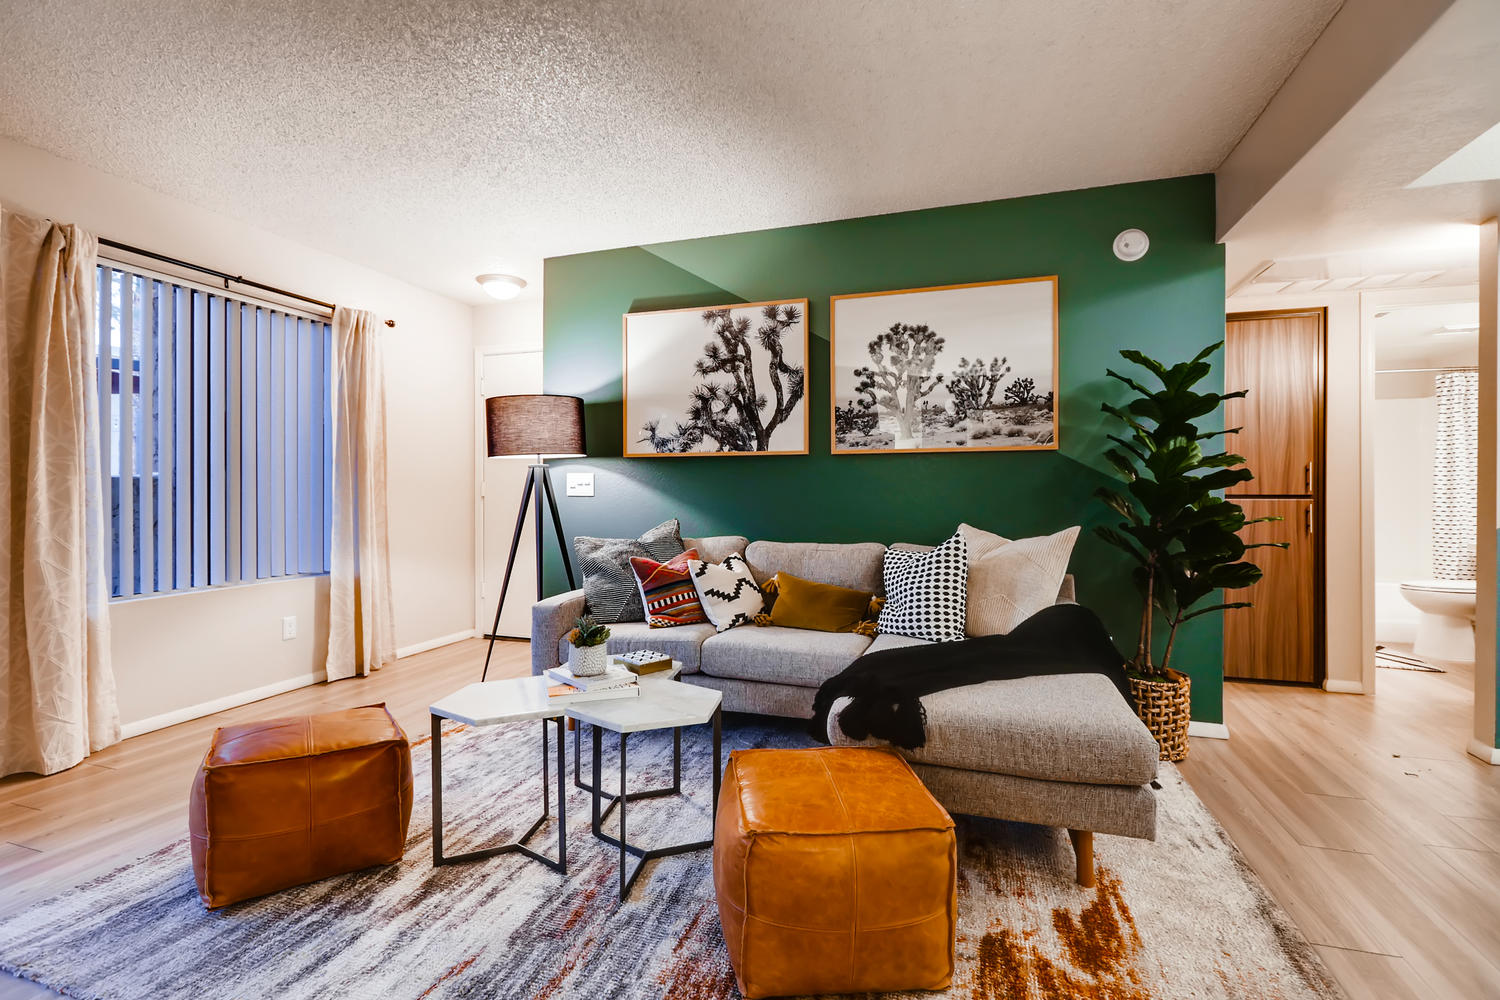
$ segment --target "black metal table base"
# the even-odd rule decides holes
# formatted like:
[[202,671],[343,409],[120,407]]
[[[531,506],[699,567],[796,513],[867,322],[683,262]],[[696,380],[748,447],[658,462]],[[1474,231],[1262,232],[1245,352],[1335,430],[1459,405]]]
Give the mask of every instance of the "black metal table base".
[[[673,730],[673,785],[666,787],[630,792],[627,785],[627,753],[628,733],[619,733],[619,794],[611,795],[600,789],[602,765],[602,730],[593,725],[591,783],[586,785],[578,779],[578,730],[575,729],[575,785],[592,793],[592,832],[596,838],[617,848],[619,855],[619,886],[621,903],[626,899],[646,863],[652,860],[710,848],[713,844],[712,836],[706,840],[653,848],[647,848],[628,842],[626,802],[679,794],[681,786],[681,727]],[[712,717],[713,741],[712,817],[716,815],[721,781],[721,711],[716,709]],[[619,807],[619,836],[615,837],[602,831],[602,821],[615,807]],[[639,859],[633,868],[628,864],[627,854]],[[608,807],[600,809],[604,798],[611,799]]]
[[[562,717],[542,720],[542,766],[543,812],[522,835],[510,842],[454,855],[444,855],[443,848],[441,745],[441,717],[433,715],[431,736],[433,857],[434,867],[479,860],[509,853],[518,853],[562,874],[567,873],[566,829],[566,743]],[[548,722],[556,724],[558,856],[554,860],[528,846],[527,842],[547,820],[551,814]]]

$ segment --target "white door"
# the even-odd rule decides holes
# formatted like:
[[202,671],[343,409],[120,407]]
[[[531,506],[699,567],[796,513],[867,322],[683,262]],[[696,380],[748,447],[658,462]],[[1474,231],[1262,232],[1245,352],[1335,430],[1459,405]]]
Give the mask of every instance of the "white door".
[[[529,467],[534,458],[486,458],[483,399],[492,396],[542,392],[542,355],[540,351],[519,353],[481,353],[478,358],[479,384],[478,477],[481,483],[478,527],[480,554],[476,612],[478,630],[485,635],[491,627]],[[498,630],[500,636],[530,638],[530,607],[537,598],[534,529],[534,498],[527,514]],[[556,545],[549,527],[544,533],[544,544]]]

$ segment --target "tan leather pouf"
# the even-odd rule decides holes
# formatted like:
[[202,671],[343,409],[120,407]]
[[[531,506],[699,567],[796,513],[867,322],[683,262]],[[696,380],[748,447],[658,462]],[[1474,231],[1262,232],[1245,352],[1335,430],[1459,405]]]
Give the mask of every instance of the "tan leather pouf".
[[413,799],[413,781],[408,738],[383,704],[318,715],[248,723],[218,729],[192,785],[189,810],[190,841],[194,874],[204,905],[214,908],[361,868],[398,861],[402,858]]
[[803,750],[748,750],[731,753],[715,823],[714,880],[723,932],[740,990],[747,997],[943,989],[951,984],[956,918],[956,840],[953,821],[898,754],[876,748],[822,748]]

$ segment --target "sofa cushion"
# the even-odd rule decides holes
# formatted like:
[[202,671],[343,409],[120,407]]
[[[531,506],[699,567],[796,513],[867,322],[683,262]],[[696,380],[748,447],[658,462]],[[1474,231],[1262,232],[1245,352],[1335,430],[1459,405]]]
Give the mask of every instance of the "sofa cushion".
[[666,628],[692,624],[704,624],[708,620],[689,572],[688,560],[699,558],[698,549],[690,548],[683,553],[663,562],[640,556],[631,556],[630,565],[641,593],[647,624],[654,628]]
[[938,641],[955,641],[963,638],[967,589],[967,546],[963,535],[956,533],[930,553],[920,553],[891,549],[885,553],[883,578],[886,601],[879,614],[879,631]]
[[885,546],[876,542],[837,544],[796,542],[754,541],[745,549],[745,557],[758,582],[764,583],[780,572],[786,572],[804,579],[873,593],[879,596],[883,594],[881,575]]
[[730,555],[737,553],[743,553],[750,543],[746,537],[735,535],[722,535],[720,536],[706,536],[699,538],[683,538],[683,545],[688,548],[697,548],[700,558],[715,563],[721,562]]
[[641,555],[663,563],[684,551],[678,521],[674,518],[651,529],[635,539],[576,536],[573,543],[578,564],[584,578],[586,612],[603,624],[644,621],[645,615],[639,589],[629,563],[631,557]]
[[[1101,674],[1073,674],[994,681],[939,691],[920,699],[927,719],[925,746],[901,752],[914,762],[1046,780],[1091,784],[1144,785],[1156,777],[1159,752],[1156,742],[1111,681]],[[844,734],[836,719],[848,700],[840,699],[829,714],[828,737],[834,745],[884,745],[882,740],[855,741]]]
[[741,554],[736,553],[726,557],[720,564],[697,559],[688,559],[688,570],[706,616],[720,633],[739,626],[749,626],[764,609],[764,596]]
[[1057,603],[1071,553],[1081,528],[1074,526],[1048,536],[1013,540],[961,523],[959,530],[968,544],[968,594],[965,632],[970,636],[1007,634],[1038,611]]
[[[670,628],[653,628],[644,622],[610,624],[611,634],[606,646],[608,652],[612,654],[648,650],[664,653],[683,663],[683,673],[691,673],[699,670],[700,648],[705,639],[716,634],[712,624],[687,625]],[[567,661],[567,640],[565,634],[558,644],[559,662]]]
[[770,613],[771,625],[829,632],[853,632],[871,617],[872,593],[803,579],[792,574],[781,571],[766,585],[768,589],[774,584],[775,600]]
[[700,666],[703,672],[713,676],[815,688],[845,668],[871,644],[870,638],[854,633],[829,633],[769,626],[734,629],[711,637],[702,646]]

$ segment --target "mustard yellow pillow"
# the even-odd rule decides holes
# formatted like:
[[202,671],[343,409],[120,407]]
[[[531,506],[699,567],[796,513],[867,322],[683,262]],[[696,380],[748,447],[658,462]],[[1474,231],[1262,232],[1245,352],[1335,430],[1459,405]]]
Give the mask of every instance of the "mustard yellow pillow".
[[770,625],[829,632],[856,632],[870,615],[874,598],[872,593],[802,579],[781,571],[774,579],[777,596],[770,613]]

